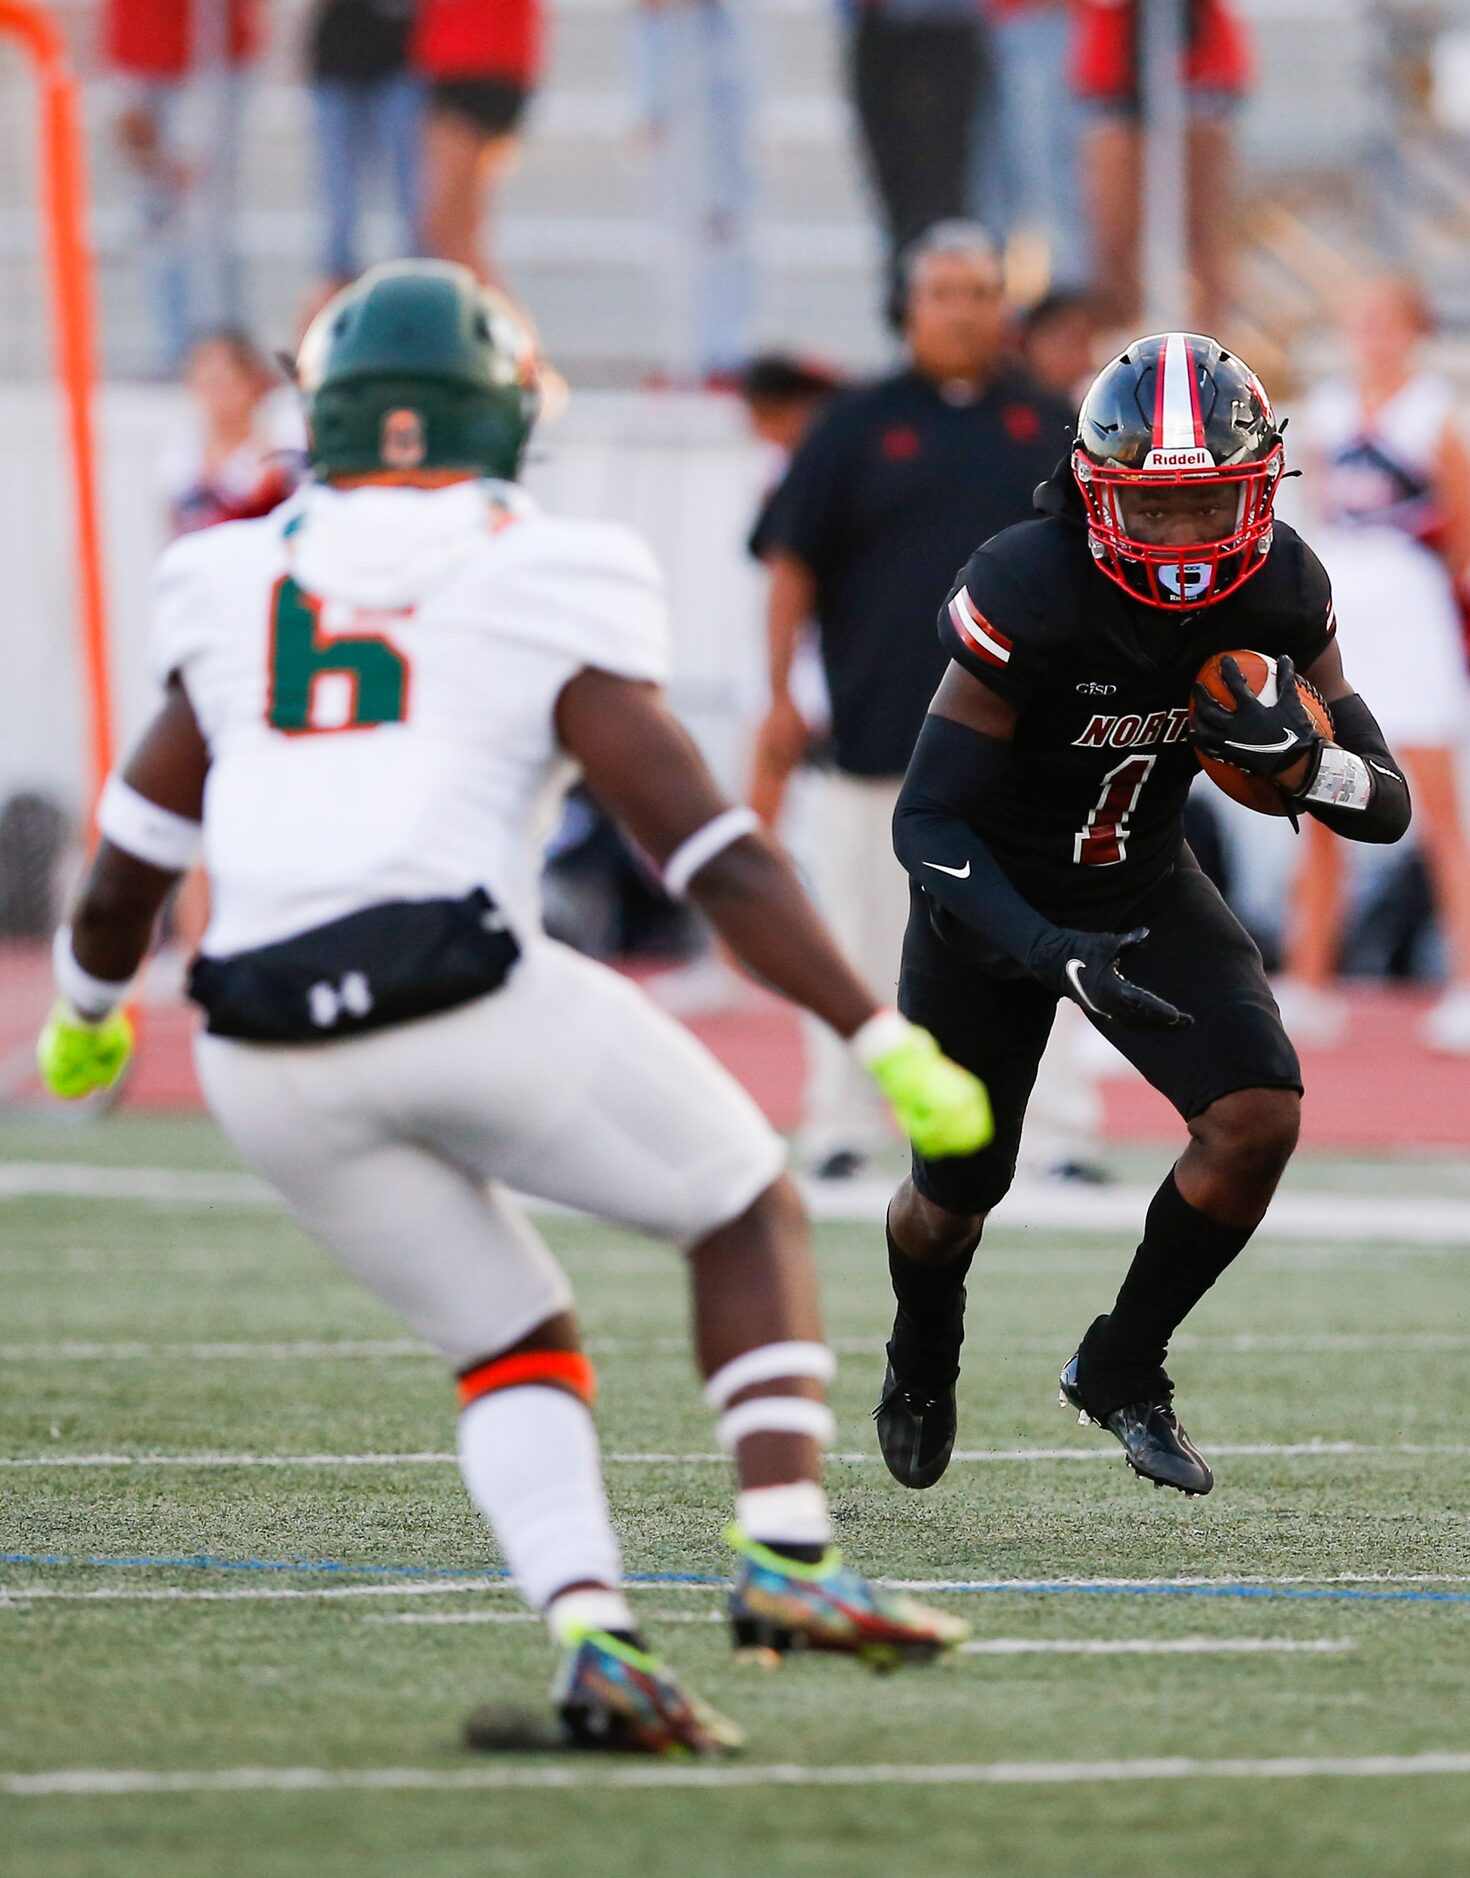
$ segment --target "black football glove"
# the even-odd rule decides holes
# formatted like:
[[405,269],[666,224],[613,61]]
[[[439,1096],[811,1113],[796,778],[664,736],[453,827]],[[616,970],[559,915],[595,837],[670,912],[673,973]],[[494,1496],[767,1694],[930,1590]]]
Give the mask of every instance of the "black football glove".
[[1267,705],[1253,694],[1233,657],[1224,659],[1219,670],[1236,703],[1234,710],[1222,705],[1197,682],[1193,689],[1193,708],[1188,735],[1196,750],[1260,778],[1271,780],[1305,756],[1314,760],[1324,741],[1300,700],[1292,659],[1283,655],[1277,662],[1277,702]]
[[1193,1017],[1123,976],[1118,964],[1119,955],[1148,938],[1148,928],[1139,928],[1126,934],[1090,933],[1056,929],[1036,950],[1029,962],[1031,971],[1045,983],[1082,1006],[1090,1014],[1131,1027],[1160,1030],[1190,1026]]

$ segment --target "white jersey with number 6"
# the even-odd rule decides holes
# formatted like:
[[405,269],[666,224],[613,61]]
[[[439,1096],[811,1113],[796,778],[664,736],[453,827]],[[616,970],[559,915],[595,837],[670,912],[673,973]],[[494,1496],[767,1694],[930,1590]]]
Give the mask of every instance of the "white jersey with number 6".
[[161,560],[150,658],[156,678],[182,682],[210,750],[204,839],[213,910],[203,949],[215,957],[263,946],[378,902],[459,896],[483,885],[523,940],[538,931],[541,848],[573,770],[557,746],[553,711],[564,684],[584,667],[660,683],[667,677],[667,620],[660,573],[645,543],[619,525],[551,518],[511,485],[465,482],[441,489],[312,487],[269,518],[208,529],[176,543]]
[[590,666],[647,682],[665,678],[667,625],[658,569],[645,545],[621,527],[548,518],[509,486],[466,482],[438,490],[313,487],[269,519],[207,530],[170,548],[162,564],[152,662],[158,679],[180,678],[210,749],[203,841],[214,906],[204,949],[217,957],[269,944],[373,904],[488,890],[522,939],[523,955],[500,990],[437,1015],[342,1039],[268,1047],[201,1033],[194,1051],[205,1099],[245,1160],[282,1192],[297,1219],[458,1369],[500,1350],[568,1308],[572,1293],[547,1249],[501,1188],[503,1184],[687,1245],[741,1214],[782,1171],[784,1149],[748,1096],[697,1042],[621,977],[538,934],[541,841],[572,767],[556,743],[555,700],[572,675]]

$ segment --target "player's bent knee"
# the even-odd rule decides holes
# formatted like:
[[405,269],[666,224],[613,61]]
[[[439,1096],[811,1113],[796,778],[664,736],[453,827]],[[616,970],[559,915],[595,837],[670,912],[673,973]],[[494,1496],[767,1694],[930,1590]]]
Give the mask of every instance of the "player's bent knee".
[[890,1226],[901,1241],[903,1250],[924,1262],[945,1263],[968,1252],[979,1242],[986,1216],[986,1211],[955,1211],[941,1205],[910,1186],[903,1203],[901,1219],[897,1217],[900,1209],[896,1203],[890,1215]]
[[1219,1099],[1190,1125],[1193,1137],[1227,1173],[1240,1180],[1275,1180],[1286,1166],[1299,1139],[1301,1099],[1297,1090],[1263,1088],[1239,1091]]
[[726,1241],[727,1234],[743,1242],[753,1237],[775,1243],[804,1237],[807,1229],[807,1215],[798,1190],[789,1176],[782,1172],[762,1188],[748,1204],[726,1218],[715,1221],[708,1229],[687,1237],[684,1250],[692,1259],[707,1249],[719,1250]]

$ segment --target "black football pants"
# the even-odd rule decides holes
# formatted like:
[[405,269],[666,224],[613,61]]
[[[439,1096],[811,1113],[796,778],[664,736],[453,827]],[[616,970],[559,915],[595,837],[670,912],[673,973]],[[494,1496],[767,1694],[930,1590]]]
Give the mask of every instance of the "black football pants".
[[[1124,956],[1126,975],[1193,1016],[1193,1026],[1167,1031],[1141,1030],[1094,1018],[1095,1026],[1188,1121],[1225,1095],[1252,1088],[1302,1088],[1299,1061],[1283,1027],[1256,947],[1186,847],[1168,876],[1131,908],[1118,930],[1147,926],[1150,938]],[[1026,1108],[1055,1014],[1057,996],[1017,966],[986,970],[962,958],[933,932],[923,896],[916,891],[904,948],[898,1003],[904,1015],[933,1032],[945,1052],[987,1082],[997,1122],[994,1142],[976,1155],[932,1161],[913,1154],[913,1182],[924,1197],[954,1213],[986,1213],[1005,1195],[1013,1178]]]

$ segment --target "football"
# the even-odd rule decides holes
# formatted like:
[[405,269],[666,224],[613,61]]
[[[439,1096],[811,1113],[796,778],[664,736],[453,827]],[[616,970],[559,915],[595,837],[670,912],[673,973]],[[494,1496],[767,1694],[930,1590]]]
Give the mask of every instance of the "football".
[[[1197,673],[1197,682],[1220,703],[1232,708],[1233,698],[1220,669],[1225,659],[1234,658],[1250,690],[1269,704],[1276,700],[1276,660],[1254,651],[1242,650],[1214,655]],[[1285,796],[1274,782],[1250,774],[1230,764],[1197,752],[1198,762],[1209,777],[1223,792],[1257,813],[1282,817],[1289,812]],[[1329,709],[1315,689],[1298,674],[1297,689],[1309,717],[1327,740],[1333,740],[1333,728]]]

